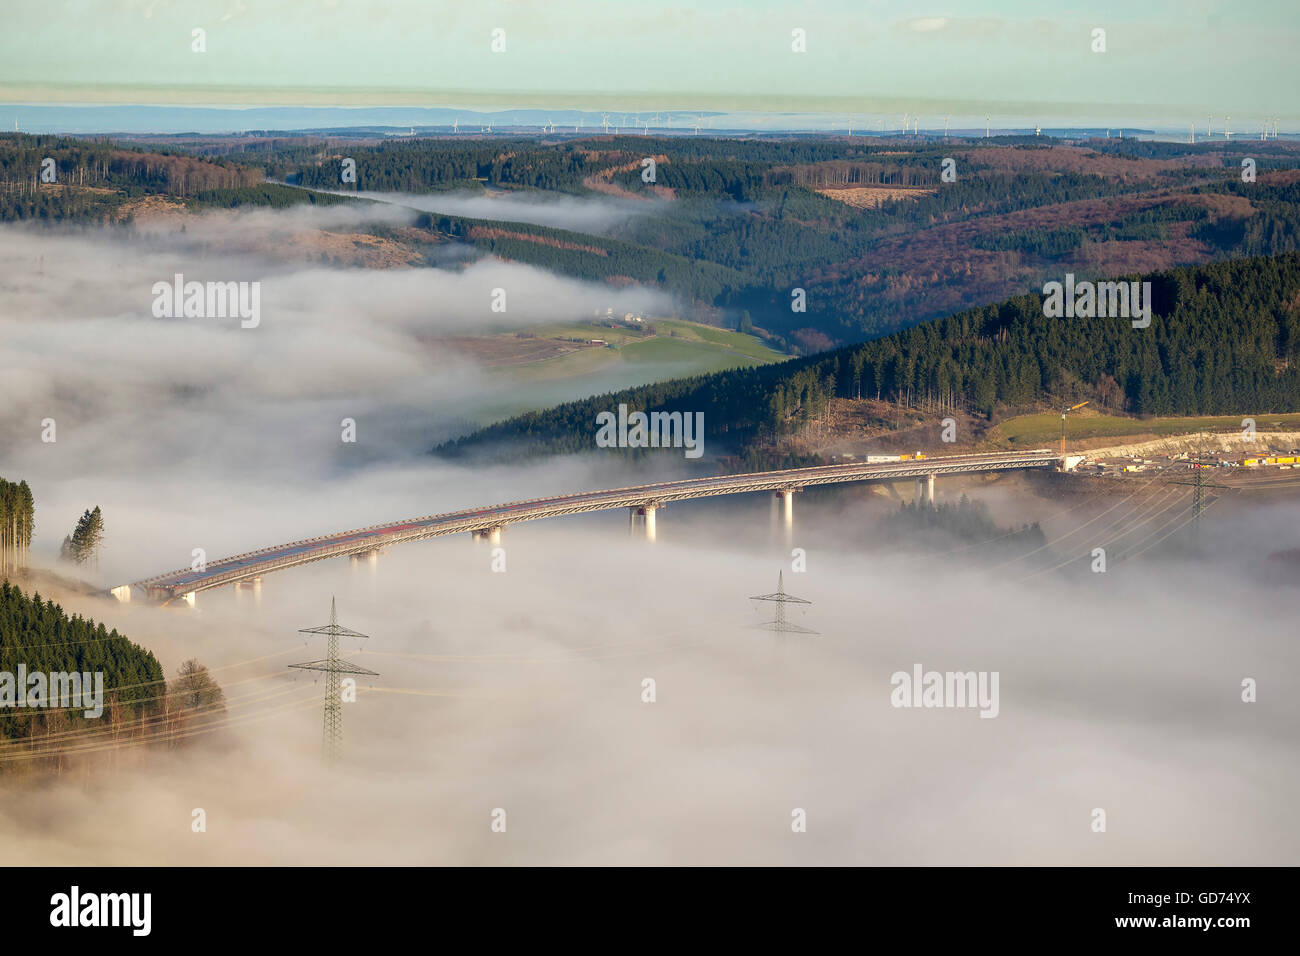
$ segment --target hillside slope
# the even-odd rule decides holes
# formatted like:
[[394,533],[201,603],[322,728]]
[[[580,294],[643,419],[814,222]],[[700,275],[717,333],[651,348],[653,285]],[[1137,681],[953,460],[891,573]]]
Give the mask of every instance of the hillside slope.
[[459,455],[509,442],[514,454],[545,455],[594,449],[595,415],[625,402],[631,410],[703,412],[711,448],[746,455],[779,437],[796,433],[822,416],[832,398],[872,398],[964,408],[987,419],[1000,411],[1055,400],[1091,400],[1099,408],[1136,415],[1262,414],[1300,408],[1300,255],[1286,254],[1168,270],[1139,277],[1151,283],[1153,320],[1141,330],[1124,318],[1047,318],[1041,295],[1031,294],[935,320],[865,343],[771,365],[667,382],[594,397],[504,421],[437,449],[440,454]]

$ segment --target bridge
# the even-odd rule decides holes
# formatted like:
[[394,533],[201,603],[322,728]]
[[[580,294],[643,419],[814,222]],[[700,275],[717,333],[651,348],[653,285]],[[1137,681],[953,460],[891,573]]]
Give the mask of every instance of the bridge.
[[270,572],[337,557],[376,559],[381,549],[397,544],[463,532],[497,545],[507,524],[605,510],[628,508],[630,525],[634,531],[639,523],[648,540],[655,540],[655,510],[670,502],[732,494],[772,492],[784,507],[784,523],[788,535],[793,527],[793,495],[804,487],[854,482],[892,482],[914,477],[917,497],[933,502],[935,476],[1018,470],[1067,468],[1073,462],[1048,449],[1024,452],[933,457],[881,462],[861,462],[699,478],[535,499],[423,517],[317,537],[266,548],[206,563],[203,567],[178,570],[110,589],[112,594],[124,603],[135,597],[164,603],[179,598],[193,605],[196,592],[228,585],[260,586],[261,577]]

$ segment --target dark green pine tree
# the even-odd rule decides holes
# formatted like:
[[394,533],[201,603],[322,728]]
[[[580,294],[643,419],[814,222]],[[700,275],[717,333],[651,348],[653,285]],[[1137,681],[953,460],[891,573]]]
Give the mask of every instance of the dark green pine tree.
[[99,550],[102,544],[104,529],[101,509],[97,505],[93,510],[87,509],[79,520],[72,534],[65,538],[61,548],[61,559],[82,565],[93,559],[97,563]]

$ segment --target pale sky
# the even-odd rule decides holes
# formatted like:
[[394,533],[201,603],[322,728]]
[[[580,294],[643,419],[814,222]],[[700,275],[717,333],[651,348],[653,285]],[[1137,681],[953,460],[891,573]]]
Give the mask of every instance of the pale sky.
[[[957,115],[983,112],[1051,121],[1204,122],[1207,114],[1296,119],[1300,71],[1300,2],[1296,0],[935,0],[814,0],[800,4],[760,0],[261,0],[102,0],[95,2],[47,1],[0,6],[0,102],[228,105],[379,105],[796,111],[899,111],[910,108]],[[194,28],[206,29],[206,53],[191,52]],[[792,52],[792,29],[806,30],[806,53]],[[1094,27],[1106,30],[1106,53],[1092,52]],[[492,30],[505,30],[505,52],[492,53]]]

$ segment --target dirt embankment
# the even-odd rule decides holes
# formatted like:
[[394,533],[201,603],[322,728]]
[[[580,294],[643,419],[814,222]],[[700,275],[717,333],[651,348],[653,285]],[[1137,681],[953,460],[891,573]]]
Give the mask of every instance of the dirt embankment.
[[1257,431],[1252,442],[1245,440],[1240,430],[1227,433],[1208,433],[1177,436],[1116,444],[1103,444],[1113,439],[1095,439],[1088,441],[1071,443],[1072,450],[1086,452],[1089,457],[1142,457],[1154,454],[1204,453],[1217,454],[1266,455],[1287,452],[1300,447],[1300,432],[1290,431],[1265,432]]

